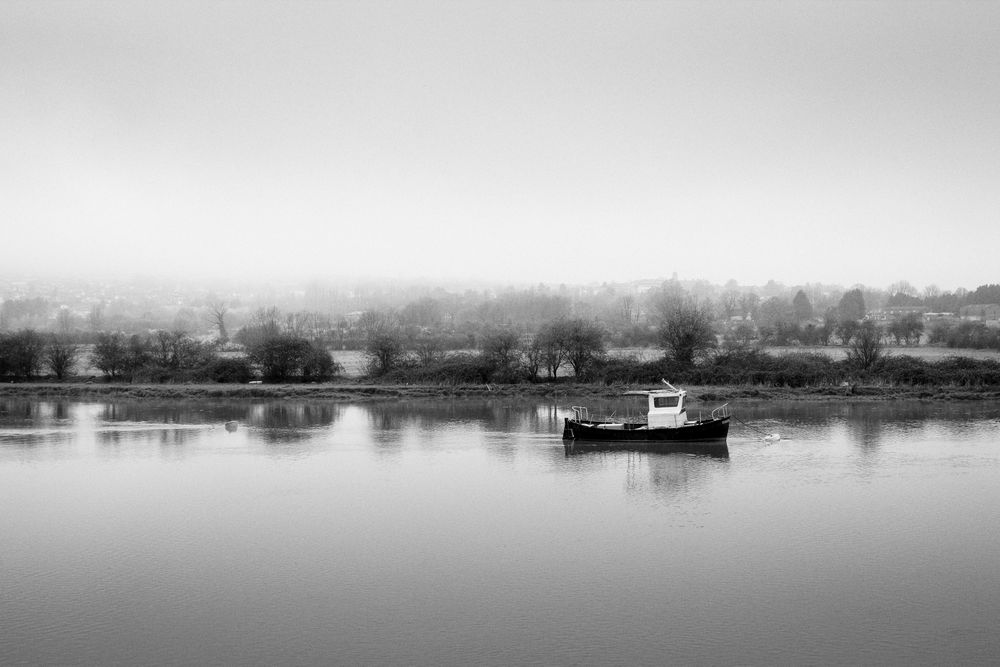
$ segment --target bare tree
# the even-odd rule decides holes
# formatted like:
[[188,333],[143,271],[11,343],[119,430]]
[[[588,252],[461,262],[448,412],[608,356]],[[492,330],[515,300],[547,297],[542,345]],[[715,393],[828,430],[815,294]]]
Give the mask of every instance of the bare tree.
[[411,345],[412,349],[416,354],[420,364],[426,366],[440,361],[444,356],[444,348],[440,337],[430,334],[421,333],[415,336],[412,340]]
[[50,369],[59,381],[72,371],[79,354],[79,346],[69,341],[66,336],[53,334],[49,338],[45,351],[45,359]]
[[537,336],[533,336],[529,341],[523,343],[521,352],[524,362],[524,367],[531,382],[536,380],[543,361],[542,347]]
[[682,365],[691,365],[697,356],[716,347],[717,343],[712,327],[712,316],[709,308],[689,299],[672,300],[663,305],[661,312],[660,340],[667,354]]
[[565,325],[561,322],[554,322],[542,326],[534,339],[540,350],[541,360],[547,371],[549,377],[553,379],[557,378],[558,371],[565,357]]
[[588,366],[602,357],[604,353],[603,331],[598,324],[580,319],[576,319],[565,323],[563,343],[566,357],[574,370],[574,374],[578,379],[584,374]]
[[728,319],[734,316],[737,312],[740,302],[740,293],[735,289],[727,289],[721,296],[719,302],[723,316]]
[[901,280],[890,285],[887,290],[889,297],[897,294],[901,294],[912,297],[918,296],[919,292],[912,284],[905,280]]
[[46,342],[42,335],[32,329],[23,329],[14,333],[4,335],[0,340],[3,349],[0,349],[0,355],[6,359],[0,359],[0,366],[7,366],[8,373],[12,371],[15,376],[27,379],[38,375],[41,369],[44,357]]
[[504,372],[513,372],[520,363],[521,359],[521,351],[520,338],[516,332],[509,329],[494,329],[483,336],[481,346],[484,357],[497,369]]
[[403,344],[403,338],[398,321],[394,315],[390,313],[377,311],[365,311],[359,321],[365,336],[364,351],[368,361],[369,372],[375,375],[382,375],[397,367],[405,358],[405,350]]
[[217,299],[211,299],[208,303],[209,313],[209,317],[212,323],[218,331],[219,342],[223,344],[227,343],[229,339],[228,332],[225,323],[225,317],[228,311],[228,307],[225,301]]
[[269,308],[260,308],[252,314],[247,324],[236,333],[236,340],[248,349],[261,344],[266,340],[274,338],[283,333],[283,320],[280,310],[274,306]]
[[915,313],[909,313],[897,319],[890,324],[889,331],[895,340],[896,345],[919,343],[920,337],[924,330],[924,325],[919,315]]
[[862,370],[871,370],[875,368],[883,361],[886,356],[884,349],[884,332],[873,322],[867,321],[860,324],[853,336],[847,350],[847,360]]

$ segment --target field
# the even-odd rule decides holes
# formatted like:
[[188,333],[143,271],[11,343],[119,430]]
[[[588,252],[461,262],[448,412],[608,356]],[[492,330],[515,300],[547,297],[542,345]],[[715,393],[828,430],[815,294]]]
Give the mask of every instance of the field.
[[[926,346],[912,347],[901,346],[903,347],[889,346],[884,349],[891,355],[910,356],[932,362],[940,360],[948,357],[959,356],[975,359],[987,359],[1000,360],[1000,351],[984,349],[964,349]],[[810,353],[823,354],[837,360],[845,358],[847,348],[839,346],[789,346],[787,347],[765,347],[765,351],[771,354],[780,355],[795,353]]]

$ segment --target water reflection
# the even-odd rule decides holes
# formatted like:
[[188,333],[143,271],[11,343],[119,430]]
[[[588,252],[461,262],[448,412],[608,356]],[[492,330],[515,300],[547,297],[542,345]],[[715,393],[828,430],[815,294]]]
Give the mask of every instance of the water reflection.
[[625,489],[630,495],[641,496],[654,495],[662,501],[671,502],[682,499],[691,499],[701,493],[711,482],[713,477],[728,466],[729,458],[710,457],[698,455],[666,455],[651,453],[625,452],[611,456],[622,456],[625,461]]
[[450,427],[467,426],[487,431],[502,432],[514,432],[543,429],[552,432],[555,424],[561,424],[558,407],[554,404],[544,404],[505,400],[469,400],[453,399],[436,401],[403,401],[365,404],[374,428],[385,430],[398,430],[409,427],[436,430],[445,425]]
[[[582,401],[562,397],[558,402],[501,399],[389,401],[358,405],[302,401],[245,402],[153,401],[105,401],[93,403],[7,399],[0,401],[0,444],[32,448],[43,444],[62,447],[82,437],[112,448],[128,442],[134,445],[181,449],[212,436],[217,428],[231,438],[212,442],[254,442],[277,447],[297,443],[321,450],[335,442],[363,443],[382,452],[401,451],[411,447],[433,450],[449,447],[477,446],[508,462],[514,461],[520,448],[535,446],[562,447],[562,423],[571,405]],[[985,419],[1000,420],[1000,409],[995,404],[922,402],[864,402],[831,401],[811,403],[776,401],[733,405],[736,416],[730,432],[730,444],[760,439],[761,433],[780,432],[785,441],[811,442],[841,434],[862,453],[875,454],[888,439],[913,438],[932,431],[961,432],[971,423],[981,423]],[[611,399],[586,401],[597,411],[627,416],[638,409],[634,401]],[[225,433],[226,422],[239,424],[238,432]],[[697,402],[690,409],[699,410]]]

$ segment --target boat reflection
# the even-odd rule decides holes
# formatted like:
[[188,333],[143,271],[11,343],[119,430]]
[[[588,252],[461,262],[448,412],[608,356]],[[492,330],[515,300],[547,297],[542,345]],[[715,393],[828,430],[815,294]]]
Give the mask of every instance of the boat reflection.
[[564,440],[564,452],[566,457],[594,452],[632,452],[658,454],[681,454],[705,456],[711,458],[729,459],[728,443],[724,440],[707,442],[703,441],[686,442],[682,441],[656,442],[628,442],[594,441]]

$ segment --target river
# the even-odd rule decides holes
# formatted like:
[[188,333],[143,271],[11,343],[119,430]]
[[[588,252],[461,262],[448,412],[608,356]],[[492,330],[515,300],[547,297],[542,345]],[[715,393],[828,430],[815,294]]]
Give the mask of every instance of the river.
[[[738,403],[727,458],[625,453],[565,455],[561,440],[562,420],[575,400],[555,401],[414,401],[394,404],[0,401],[0,664],[651,665],[655,664],[988,663],[1000,656],[996,624],[1000,616],[1000,537],[994,513],[1000,504],[1000,405],[993,403]],[[593,408],[626,410],[612,400]],[[765,442],[762,433],[780,433],[781,441]]]

